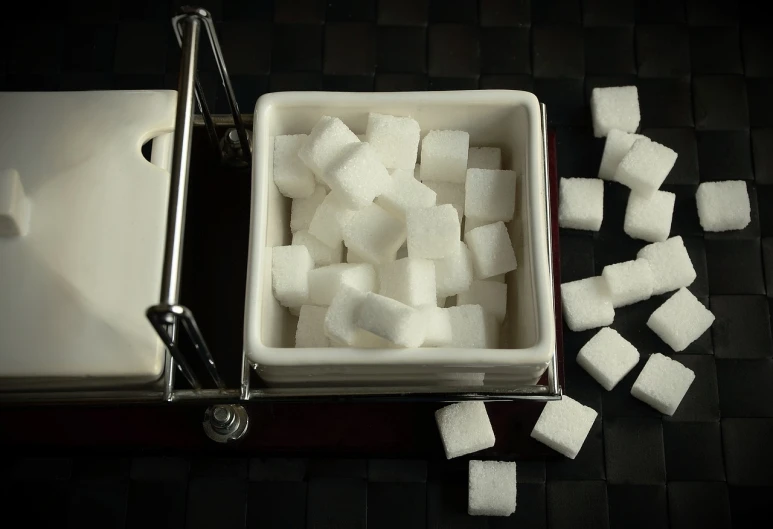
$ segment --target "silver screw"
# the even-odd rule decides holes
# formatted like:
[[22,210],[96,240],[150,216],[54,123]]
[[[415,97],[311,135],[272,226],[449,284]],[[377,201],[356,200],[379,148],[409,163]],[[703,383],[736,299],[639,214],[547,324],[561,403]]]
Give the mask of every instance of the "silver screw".
[[218,427],[227,428],[234,419],[234,415],[232,411],[229,407],[223,406],[217,406],[213,411],[213,418],[216,426]]
[[238,133],[237,129],[230,129],[227,134],[227,138],[229,142],[232,146],[240,146],[240,142]]

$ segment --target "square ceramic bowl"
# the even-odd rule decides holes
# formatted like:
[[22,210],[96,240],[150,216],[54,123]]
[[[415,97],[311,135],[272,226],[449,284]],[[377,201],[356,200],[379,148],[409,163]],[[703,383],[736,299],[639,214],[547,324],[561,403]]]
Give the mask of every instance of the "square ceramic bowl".
[[[543,144],[540,104],[531,92],[496,90],[445,92],[377,93],[288,92],[263,95],[257,102],[254,124],[250,250],[247,277],[244,348],[246,357],[266,385],[273,387],[371,387],[448,384],[461,379],[464,384],[535,385],[555,353],[556,339],[552,281],[550,272]],[[281,195],[272,180],[273,138],[278,135],[308,133],[323,115],[340,117],[357,135],[365,132],[368,112],[415,117],[425,135],[429,130],[448,129],[468,131],[471,146],[494,146],[502,148],[503,168],[517,171],[516,217],[508,226],[518,262],[518,269],[507,274],[508,292],[507,316],[502,327],[499,349],[424,348],[417,349],[293,348],[297,319],[273,298],[271,279],[271,248],[292,243],[289,225],[291,200]]]

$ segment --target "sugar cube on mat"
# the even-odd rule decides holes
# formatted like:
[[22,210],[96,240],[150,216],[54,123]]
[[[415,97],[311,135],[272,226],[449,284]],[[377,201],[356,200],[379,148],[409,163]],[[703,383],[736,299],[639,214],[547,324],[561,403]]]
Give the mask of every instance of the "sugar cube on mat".
[[561,178],[559,189],[559,227],[591,231],[599,231],[603,220],[603,210],[604,182],[598,179],[570,178]]
[[406,215],[408,253],[410,257],[433,259],[441,259],[456,249],[456,244],[460,239],[460,222],[455,208],[449,204],[409,210]]
[[616,172],[621,161],[631,148],[636,140],[645,138],[644,136],[629,133],[616,129],[611,129],[607,135],[604,149],[599,169],[598,177],[605,180],[614,181]]
[[430,260],[409,257],[386,263],[381,266],[379,275],[380,279],[379,293],[413,307],[436,304],[436,276],[435,263]]
[[423,184],[436,193],[436,205],[451,204],[456,209],[459,216],[460,224],[464,215],[465,187],[463,184],[456,184],[447,182],[427,181]]
[[624,222],[624,230],[630,237],[651,242],[658,242],[665,241],[668,237],[670,232],[675,202],[675,193],[657,190],[649,199],[632,191],[629,195]]
[[443,130],[432,130],[422,139],[421,152],[420,176],[422,181],[428,180],[441,181],[463,184],[465,180],[469,145],[469,134],[463,131]]
[[366,293],[348,285],[343,284],[339,289],[329,306],[325,317],[324,326],[325,333],[335,346],[347,345],[352,346],[361,346],[362,341],[368,339],[368,333],[357,327],[355,323],[360,311],[360,307],[366,297]]
[[654,276],[648,261],[644,259],[637,259],[605,266],[602,272],[602,276],[610,293],[612,304],[614,308],[622,307],[651,298],[654,285]]
[[435,271],[437,296],[442,297],[452,296],[468,290],[473,280],[473,269],[472,256],[466,244],[461,241],[456,241],[454,249],[447,254],[444,258],[435,260]]
[[675,164],[678,155],[675,151],[663,145],[645,138],[636,140],[631,148],[620,163],[616,172],[614,179],[645,198],[650,198],[660,187]]
[[342,202],[351,209],[360,209],[371,203],[391,186],[392,180],[387,170],[379,160],[373,148],[367,143],[358,142],[344,147],[340,156],[328,166],[326,174],[326,181]]
[[709,329],[716,317],[686,288],[682,288],[653,312],[647,322],[648,327],[676,352],[682,351]]
[[615,314],[609,290],[603,277],[598,276],[562,284],[561,291],[564,318],[570,330],[578,332],[593,328],[611,325]]
[[409,348],[421,346],[425,338],[425,326],[419,311],[394,299],[371,292],[367,294],[360,307],[356,321],[356,325],[360,328],[399,346]]
[[400,169],[395,169],[391,175],[391,185],[377,198],[376,203],[392,214],[404,220],[406,212],[410,209],[430,207],[436,205],[436,200],[437,196],[435,191],[414,178],[411,172]]
[[469,460],[468,490],[468,514],[474,516],[508,516],[514,513],[516,508],[516,462],[485,461]]
[[577,363],[608,391],[612,390],[638,363],[640,356],[636,348],[616,331],[608,327],[604,327],[581,348],[577,356]]
[[298,307],[309,302],[309,273],[314,269],[314,262],[306,246],[297,245],[295,246],[281,246],[272,248],[272,286],[275,298],[285,307]]
[[675,412],[695,378],[695,373],[684,365],[659,353],[651,355],[632,387],[631,395],[651,406],[662,413],[671,416]]
[[648,262],[652,271],[654,281],[652,295],[658,295],[688,286],[694,281],[697,275],[681,236],[676,236],[661,242],[653,243],[642,248],[637,254],[637,258],[643,258]]
[[425,338],[422,347],[434,347],[447,346],[451,344],[453,339],[453,335],[450,316],[447,310],[439,307],[431,306],[425,306],[418,309],[421,314],[421,319],[425,327]]
[[636,132],[640,121],[640,113],[638,91],[635,86],[594,88],[591,97],[591,110],[594,134],[597,138],[607,136],[611,129],[616,129],[631,133]]
[[457,297],[457,305],[479,305],[488,313],[493,316],[500,323],[504,320],[506,311],[507,301],[507,284],[493,281],[481,281],[477,280],[472,282],[470,288],[466,291],[459,293]]
[[531,433],[531,437],[571,459],[575,459],[590,431],[597,416],[597,412],[593,409],[582,404],[564,394],[561,400],[548,401],[544,408]]
[[0,170],[0,237],[14,237],[26,235],[29,231],[31,208],[31,204],[25,192],[19,172],[14,169]]
[[342,259],[343,249],[341,241],[334,247],[330,247],[325,244],[305,230],[294,232],[292,240],[292,245],[302,245],[307,247],[314,261],[316,266],[326,266],[331,264],[340,263]]
[[297,231],[308,230],[312,219],[317,209],[323,202],[327,193],[325,187],[321,185],[317,185],[310,197],[294,199],[292,201],[290,226],[293,233]]
[[420,137],[420,127],[417,121],[412,118],[370,113],[368,119],[366,134],[366,141],[372,145],[380,160],[387,168],[413,171],[417,160]]
[[494,169],[501,169],[501,149],[494,147],[469,147],[467,168]]
[[498,347],[499,327],[494,317],[486,312],[480,305],[465,305],[447,308],[452,328],[452,343],[448,346],[456,348],[479,349]]
[[474,169],[468,169],[465,185],[465,204],[464,209],[467,215],[483,220],[494,221],[508,221],[513,219],[515,207],[516,187],[516,172],[510,170]]
[[326,182],[326,173],[329,167],[342,153],[345,146],[354,143],[360,143],[359,138],[338,118],[327,116],[323,116],[316,124],[299,150],[298,155],[301,159],[314,173],[321,182]]
[[697,208],[701,226],[705,231],[718,232],[744,229],[751,221],[751,211],[750,202],[746,185],[744,181],[723,181],[719,182],[706,182],[699,185],[696,195]]
[[317,208],[310,222],[308,229],[309,233],[333,249],[343,240],[343,229],[348,223],[357,211],[348,208],[339,200],[336,194],[331,192],[324,198],[322,202]]
[[300,146],[305,143],[308,135],[302,134],[296,135],[283,135],[274,137],[273,174],[273,179],[280,192],[285,196],[291,198],[304,198],[309,196],[314,192],[316,181],[312,172],[298,156]]
[[330,265],[314,269],[308,275],[310,302],[315,305],[329,305],[340,287],[345,284],[364,292],[374,291],[378,288],[377,276],[373,265],[366,263],[355,264],[343,263]]
[[353,251],[367,262],[374,264],[381,264],[395,260],[397,252],[406,240],[406,232],[405,223],[395,217],[376,204],[371,204],[355,213],[343,229],[344,242],[349,250]]
[[474,229],[465,234],[465,241],[471,251],[476,278],[483,279],[508,272],[517,268],[517,262],[507,229],[502,221],[494,222]]
[[493,447],[495,443],[495,436],[484,403],[480,401],[468,401],[452,404],[435,411],[435,417],[446,455],[447,459],[450,459]]
[[464,232],[465,234],[475,228],[489,224],[493,223],[492,222],[485,220],[472,217],[465,215],[464,220]]
[[296,330],[296,335],[295,344],[296,348],[319,347],[330,347],[330,341],[324,331],[324,322],[327,311],[327,307],[321,307],[310,305],[303,305],[300,309],[299,318]]

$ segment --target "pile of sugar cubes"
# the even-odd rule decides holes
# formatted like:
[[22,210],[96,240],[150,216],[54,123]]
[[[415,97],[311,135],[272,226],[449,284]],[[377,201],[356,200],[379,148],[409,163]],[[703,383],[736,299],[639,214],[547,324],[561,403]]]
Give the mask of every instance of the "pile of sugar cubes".
[[420,124],[413,118],[370,113],[363,141],[337,117],[323,116],[309,133],[274,137],[273,180],[280,193],[292,199],[290,226],[293,244],[272,248],[272,285],[275,298],[298,317],[295,347],[417,348],[422,347],[498,348],[500,328],[507,310],[507,285],[503,276],[518,267],[507,223],[513,220],[516,190],[516,172],[501,169],[501,149],[493,147],[470,147],[469,133],[457,130],[431,130],[422,138]]

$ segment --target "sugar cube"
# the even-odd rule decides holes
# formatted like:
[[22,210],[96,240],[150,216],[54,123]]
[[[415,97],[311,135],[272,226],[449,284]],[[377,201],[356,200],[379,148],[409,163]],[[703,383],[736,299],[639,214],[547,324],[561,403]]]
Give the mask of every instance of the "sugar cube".
[[604,327],[581,348],[577,356],[577,363],[608,391],[612,390],[638,363],[640,356],[636,348],[616,331],[608,327]]
[[468,161],[467,166],[468,168],[491,169],[501,169],[501,149],[493,147],[470,147],[468,153]]
[[320,182],[326,182],[326,175],[328,168],[342,153],[345,147],[352,143],[360,143],[359,138],[338,118],[327,116],[323,116],[313,128],[305,142],[298,151],[298,155],[301,159],[314,173]]
[[561,400],[548,401],[543,410],[531,433],[531,437],[571,459],[575,459],[590,431],[598,414],[595,410],[582,404],[564,394]]
[[635,86],[623,86],[621,87],[614,87],[594,88],[591,97],[591,110],[594,133],[595,137],[605,137],[613,129],[618,129],[622,131],[631,133],[636,132],[640,121],[640,113],[638,91]]
[[417,121],[409,117],[402,117],[373,113],[369,113],[366,134],[366,141],[371,144],[384,166],[391,169],[401,169],[412,171],[416,163],[420,138],[420,127]]
[[437,296],[444,297],[456,295],[469,289],[473,279],[473,266],[471,254],[466,244],[461,241],[456,241],[454,249],[443,258],[435,260],[435,271]]
[[307,248],[303,246],[281,246],[272,248],[272,286],[275,298],[285,307],[298,307],[309,302],[309,273],[314,269],[314,262]]
[[316,181],[312,172],[298,156],[299,149],[306,141],[308,135],[302,134],[296,135],[283,135],[274,137],[273,174],[273,179],[278,189],[284,196],[292,198],[306,198],[314,192]]
[[310,302],[315,305],[329,305],[339,288],[345,284],[364,292],[376,290],[378,286],[376,273],[373,265],[366,263],[355,264],[343,263],[324,266],[311,271],[308,275]]
[[436,305],[436,282],[435,263],[430,260],[409,257],[386,263],[380,267],[380,284],[379,293],[413,307],[418,307],[424,305]]
[[675,236],[665,241],[653,243],[642,248],[637,254],[637,258],[643,258],[648,262],[652,271],[654,281],[652,295],[658,295],[684,287],[690,286],[697,276],[681,236]]
[[469,460],[468,492],[468,514],[472,516],[508,516],[514,513],[516,509],[516,462],[511,462]]
[[697,208],[701,226],[705,231],[718,232],[744,229],[751,221],[751,210],[749,197],[745,181],[722,181],[720,182],[704,182],[699,185],[696,195]]
[[670,298],[654,311],[646,323],[648,327],[676,352],[682,351],[709,329],[716,317],[686,288],[681,288]]
[[631,395],[651,406],[662,413],[671,416],[675,412],[695,378],[695,373],[684,365],[659,353],[651,355],[632,387]]
[[325,187],[321,185],[317,185],[310,197],[294,199],[292,201],[290,226],[293,233],[299,231],[308,230],[314,214],[325,198],[327,193]]
[[449,204],[411,210],[406,213],[408,254],[412,257],[434,259],[441,259],[456,249],[456,243],[460,238],[460,222],[455,208]]
[[392,214],[402,219],[405,219],[405,214],[409,209],[430,207],[436,205],[436,192],[431,189],[414,178],[410,171],[399,169],[395,169],[391,175],[391,184],[387,190],[376,200],[376,203]]
[[447,346],[451,344],[453,339],[453,335],[450,316],[447,310],[439,307],[431,306],[423,306],[418,309],[421,314],[421,319],[425,327],[425,338],[422,347],[436,347]]
[[324,266],[341,262],[343,250],[343,246],[341,242],[332,248],[328,246],[312,235],[306,230],[294,232],[292,240],[292,245],[303,245],[308,249],[316,266]]
[[447,308],[452,328],[452,342],[449,347],[471,349],[498,348],[499,329],[495,318],[489,314],[479,305],[464,305]]
[[507,302],[507,285],[503,283],[492,281],[481,281],[477,280],[472,282],[470,288],[466,291],[459,293],[457,297],[457,305],[481,305],[486,312],[495,317],[497,321],[501,323],[505,317]]
[[603,181],[596,179],[572,178],[561,178],[559,189],[559,227],[582,230],[596,231],[600,229],[603,219],[603,207],[604,185]]
[[362,346],[361,343],[367,342],[369,333],[357,327],[355,323],[360,311],[361,306],[366,297],[366,293],[343,283],[331,302],[326,314],[324,324],[325,333],[335,346],[347,345],[352,346]]
[[308,229],[309,233],[331,248],[335,248],[343,239],[343,229],[355,215],[356,211],[348,208],[340,201],[335,193],[330,193],[324,198],[322,202],[317,208],[312,218]]
[[406,240],[406,231],[405,224],[376,204],[372,204],[356,212],[344,229],[344,242],[349,250],[353,251],[368,262],[374,264],[381,264],[395,260],[397,252]]
[[432,130],[422,139],[421,152],[421,167],[420,171],[421,180],[445,181],[454,183],[463,184],[465,180],[469,145],[469,134],[463,131],[443,130]]
[[641,135],[628,133],[617,129],[611,129],[607,136],[599,170],[598,177],[605,180],[614,181],[617,169],[621,161],[631,148],[636,140],[646,138]]
[[494,223],[485,225],[474,229],[465,234],[465,240],[472,254],[476,278],[483,279],[508,272],[517,268],[517,263],[514,251],[506,228],[502,220]]
[[324,331],[324,322],[327,311],[327,307],[321,307],[310,305],[303,305],[300,309],[299,318],[296,330],[296,348],[319,347],[330,347],[330,341]]
[[493,224],[490,221],[476,218],[465,215],[464,220],[464,232],[465,234],[475,228],[489,224]]
[[614,179],[645,198],[650,198],[660,187],[675,164],[678,155],[674,150],[645,138],[636,140],[631,148],[620,163],[616,172]]
[[465,204],[464,208],[467,215],[483,220],[494,221],[508,221],[513,219],[515,207],[516,187],[516,171],[506,170],[478,169],[468,169],[465,185]]
[[605,281],[601,276],[584,279],[562,284],[561,291],[564,318],[570,330],[577,332],[593,328],[607,326],[613,323],[615,313],[610,294]]
[[602,277],[605,282],[611,297],[612,307],[617,308],[633,304],[651,298],[654,284],[654,277],[648,261],[644,259],[633,260],[605,266],[602,272]]
[[461,223],[464,213],[465,191],[465,186],[461,184],[456,184],[447,182],[427,181],[423,184],[436,193],[436,205],[451,204],[457,211]]
[[19,172],[15,169],[0,170],[0,237],[12,237],[25,236],[29,231],[31,212],[31,203],[26,194]]
[[670,232],[675,202],[675,194],[657,190],[649,199],[632,191],[629,196],[624,221],[624,230],[630,237],[651,242],[666,241]]
[[394,299],[371,292],[367,294],[360,307],[356,321],[356,325],[360,328],[399,346],[410,348],[421,346],[425,338],[425,327],[419,311]]
[[447,459],[450,459],[493,447],[495,443],[495,436],[486,409],[485,404],[481,401],[466,401],[449,405],[440,409],[435,412],[435,417],[446,455]]
[[359,142],[345,146],[337,159],[329,164],[326,174],[326,181],[346,207],[353,209],[360,209],[372,203],[374,199],[390,188],[393,183],[387,170],[379,160],[373,148],[367,143]]

